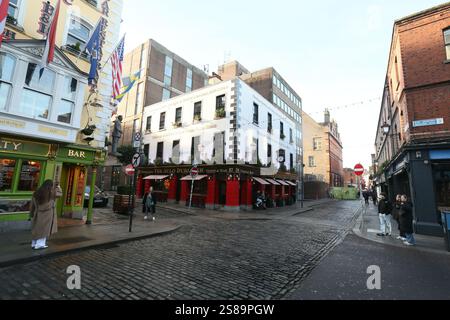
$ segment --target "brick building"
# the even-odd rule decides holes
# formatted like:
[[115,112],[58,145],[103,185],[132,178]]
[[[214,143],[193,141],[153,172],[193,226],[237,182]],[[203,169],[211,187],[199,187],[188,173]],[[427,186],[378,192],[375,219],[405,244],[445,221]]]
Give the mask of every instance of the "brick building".
[[344,175],[343,179],[344,181],[344,186],[346,187],[350,186],[357,187],[358,185],[358,179],[353,169],[349,168],[345,168],[343,169]]
[[442,209],[450,207],[450,124],[450,3],[446,3],[398,20],[394,24],[392,40],[375,144],[376,150],[377,176],[376,183],[392,198],[399,193],[411,196],[414,207],[415,228],[417,233],[439,235],[441,231],[439,214]]

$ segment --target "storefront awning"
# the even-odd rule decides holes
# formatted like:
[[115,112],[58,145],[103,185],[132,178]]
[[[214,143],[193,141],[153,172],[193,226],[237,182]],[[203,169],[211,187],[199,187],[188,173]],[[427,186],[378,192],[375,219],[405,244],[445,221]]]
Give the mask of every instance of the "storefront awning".
[[164,179],[168,177],[168,175],[150,175],[142,179],[145,180],[160,180]]
[[296,186],[298,185],[296,183],[286,180],[285,183],[286,181],[289,185],[297,187]]
[[257,182],[263,185],[270,185],[270,183],[263,179],[262,178],[254,177],[253,179]]
[[276,181],[272,179],[267,179],[265,180],[274,185],[279,185],[281,184]]
[[283,180],[275,180],[282,185],[287,186],[288,186],[290,185]]
[[207,177],[207,175],[197,175],[194,179],[190,176],[192,175],[189,175],[184,177],[180,180],[183,181],[193,181],[191,180],[197,181],[201,180]]

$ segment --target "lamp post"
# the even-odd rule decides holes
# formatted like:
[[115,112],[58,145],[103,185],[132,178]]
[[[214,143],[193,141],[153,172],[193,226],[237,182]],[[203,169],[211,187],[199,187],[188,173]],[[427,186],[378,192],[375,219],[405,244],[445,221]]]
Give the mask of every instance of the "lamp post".
[[384,123],[381,127],[383,131],[383,133],[387,136],[391,138],[391,145],[392,159],[394,156],[395,151],[394,146],[393,139],[392,139],[395,135],[396,134],[391,134],[389,133],[391,128],[391,126],[385,122]]

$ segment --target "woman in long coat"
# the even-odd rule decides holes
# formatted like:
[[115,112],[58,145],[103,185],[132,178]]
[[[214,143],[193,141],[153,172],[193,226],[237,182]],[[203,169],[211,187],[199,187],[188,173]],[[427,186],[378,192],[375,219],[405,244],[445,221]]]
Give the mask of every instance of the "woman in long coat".
[[400,207],[398,212],[399,216],[400,228],[402,232],[404,232],[406,240],[404,242],[405,245],[411,246],[416,244],[414,236],[413,221],[412,204],[408,200],[407,195],[402,195],[401,200]]
[[30,213],[32,225],[32,248],[36,250],[48,248],[46,241],[50,236],[58,231],[55,201],[57,191],[54,186],[53,181],[47,179],[43,184],[33,195],[32,200]]

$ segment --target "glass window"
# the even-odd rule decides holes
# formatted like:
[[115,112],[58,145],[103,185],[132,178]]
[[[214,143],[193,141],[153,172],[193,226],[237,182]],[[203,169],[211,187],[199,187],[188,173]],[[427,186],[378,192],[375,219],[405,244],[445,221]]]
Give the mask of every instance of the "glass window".
[[186,84],[186,92],[188,92],[192,91],[193,77],[192,69],[187,69]]
[[171,84],[172,70],[173,63],[173,59],[171,57],[167,56],[166,55],[165,63],[164,80],[164,84],[168,86],[172,85]]
[[51,93],[54,84],[55,76],[55,72],[45,68],[40,78],[40,68],[36,65],[38,64],[30,63],[28,65],[25,83],[28,87],[47,93]]
[[62,91],[62,96],[63,98],[71,101],[75,101],[76,97],[76,93],[78,84],[78,81],[75,79],[71,77],[65,77]]
[[253,105],[253,122],[254,124],[258,124],[259,122],[259,107],[255,102]]
[[202,102],[196,102],[194,105],[194,120],[200,120],[201,118],[201,112],[202,106]]
[[74,103],[69,101],[63,100],[61,100],[58,106],[56,111],[57,113],[57,121],[69,124],[71,123],[72,115],[74,107]]
[[163,87],[162,101],[166,101],[166,100],[170,99],[170,95],[171,95],[170,91],[164,88]]
[[176,109],[175,116],[175,123],[179,123],[181,122],[182,114],[182,107],[180,107]]
[[0,192],[12,192],[12,184],[13,178],[16,162],[15,160],[5,159],[0,159]]
[[274,75],[273,78],[273,85],[277,85],[277,79]]
[[0,110],[5,110],[6,108],[7,102],[10,95],[11,90],[12,86],[9,84],[2,82],[0,82]]
[[16,59],[12,56],[8,54],[2,53],[0,53],[0,80],[11,82],[12,80],[12,76],[14,72],[15,63]]
[[220,95],[222,96],[217,96],[216,99],[216,110],[226,109],[225,108],[225,103],[226,103],[225,99],[225,95]]
[[151,123],[152,117],[150,116],[147,117],[146,127],[146,131],[151,131]]
[[135,115],[139,114],[143,106],[143,83],[139,83],[137,89],[135,105]]
[[450,29],[448,29],[444,31],[444,38],[446,50],[446,56],[447,60],[450,60]]
[[292,128],[289,129],[290,143],[293,143],[294,141],[293,136],[293,132]]
[[23,161],[22,166],[20,172],[20,178],[18,187],[18,191],[26,191],[33,192],[37,190],[39,183],[41,171],[41,163],[34,161]]
[[12,199],[0,199],[0,214],[11,213],[25,212],[29,212],[31,207],[31,200],[29,199],[20,200]]
[[165,142],[158,142],[157,147],[156,157],[158,160],[162,160],[163,159],[164,143]]
[[67,39],[67,45],[72,45],[80,47],[80,48],[88,42],[89,40],[91,30],[91,26],[85,22],[77,18],[71,18],[69,26],[68,34]]
[[280,138],[283,139],[285,138],[284,131],[284,126],[283,122],[280,122]]
[[309,156],[308,161],[309,159],[309,167],[315,167],[315,163],[314,158],[313,156]]
[[272,114],[268,113],[268,132],[271,133],[272,131]]
[[20,103],[18,107],[18,112],[27,115],[31,117],[37,117],[45,119],[48,119],[49,111],[52,99],[49,95],[47,95],[28,89],[23,89],[22,95]]
[[159,130],[163,130],[165,127],[165,117],[166,113],[164,112],[163,111],[160,115],[160,117]]
[[8,15],[11,16],[16,19],[18,18],[19,5],[19,1],[21,0],[10,0],[8,10]]

